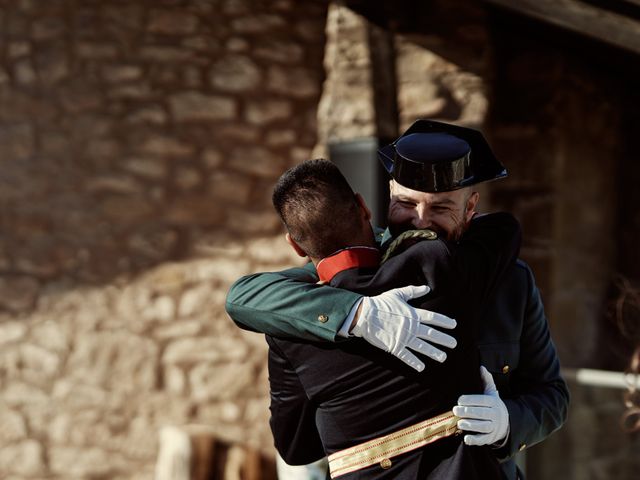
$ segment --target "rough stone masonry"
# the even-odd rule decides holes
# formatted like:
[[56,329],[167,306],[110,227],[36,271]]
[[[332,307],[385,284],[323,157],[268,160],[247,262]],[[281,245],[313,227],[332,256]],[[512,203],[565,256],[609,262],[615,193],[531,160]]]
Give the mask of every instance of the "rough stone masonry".
[[236,329],[223,312],[224,296],[232,280],[251,271],[278,269],[295,263],[280,236],[280,226],[268,199],[273,182],[286,167],[307,158],[316,142],[315,116],[324,74],[322,65],[326,2],[223,0],[0,0],[0,438],[0,477],[8,479],[152,479],[159,430],[163,425],[206,424],[222,438],[268,451],[273,445],[267,423],[268,407],[264,339]]

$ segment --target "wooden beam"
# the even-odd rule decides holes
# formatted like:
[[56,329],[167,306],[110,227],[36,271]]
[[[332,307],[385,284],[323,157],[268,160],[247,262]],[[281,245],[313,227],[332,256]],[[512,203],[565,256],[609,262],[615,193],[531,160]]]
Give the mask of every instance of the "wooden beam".
[[486,3],[496,5],[590,37],[629,51],[640,54],[640,21],[635,19],[575,0],[485,0]]
[[377,138],[383,142],[395,140],[398,134],[399,126],[399,120],[397,100],[396,56],[393,32],[381,28],[367,21],[368,38],[371,67],[371,74]]

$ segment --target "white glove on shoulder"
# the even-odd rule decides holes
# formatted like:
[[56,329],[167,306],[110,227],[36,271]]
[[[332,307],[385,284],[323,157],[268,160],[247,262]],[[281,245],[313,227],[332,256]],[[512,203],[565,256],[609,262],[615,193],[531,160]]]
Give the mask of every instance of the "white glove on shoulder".
[[453,348],[457,345],[455,338],[430,327],[430,325],[448,329],[456,328],[456,321],[442,314],[425,310],[417,309],[408,304],[408,300],[426,295],[431,289],[427,286],[408,286],[387,291],[377,296],[363,298],[361,311],[356,324],[351,331],[352,335],[361,337],[371,344],[390,353],[418,371],[422,371],[426,365],[415,355],[408,350],[410,348],[427,356],[439,362],[443,362],[446,358],[446,353],[432,346],[431,343]]
[[509,414],[506,406],[500,397],[492,376],[485,366],[480,366],[480,372],[484,385],[484,394],[470,395],[463,395],[459,397],[457,406],[453,407],[453,413],[460,418],[457,425],[461,430],[475,432],[464,436],[464,442],[468,445],[490,445],[505,441],[509,433]]

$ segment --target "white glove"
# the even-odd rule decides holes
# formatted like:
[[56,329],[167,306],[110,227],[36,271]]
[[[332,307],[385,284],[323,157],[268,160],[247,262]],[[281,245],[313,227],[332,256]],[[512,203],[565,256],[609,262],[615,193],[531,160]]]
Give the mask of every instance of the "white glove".
[[456,424],[460,430],[478,432],[474,434],[464,435],[464,442],[468,445],[491,445],[505,440],[509,432],[509,414],[506,406],[500,397],[492,377],[488,370],[484,366],[480,366],[480,372],[484,385],[484,394],[470,395],[463,395],[459,397],[457,406],[453,407],[453,413],[462,419]]
[[434,347],[426,341],[453,349],[457,343],[453,337],[428,326],[432,325],[452,330],[456,325],[456,321],[442,314],[425,310],[417,309],[408,304],[408,300],[426,295],[431,289],[427,286],[409,286],[401,288],[393,289],[374,297],[363,297],[362,308],[356,324],[351,331],[352,335],[361,337],[371,344],[394,355],[417,371],[422,371],[426,365],[407,349],[415,350],[439,362],[443,362],[446,358],[446,353]]

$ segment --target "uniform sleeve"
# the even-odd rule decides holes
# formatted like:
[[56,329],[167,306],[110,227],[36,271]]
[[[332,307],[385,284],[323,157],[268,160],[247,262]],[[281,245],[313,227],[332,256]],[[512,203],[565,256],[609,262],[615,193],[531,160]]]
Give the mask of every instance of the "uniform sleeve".
[[337,334],[354,305],[362,296],[353,292],[316,284],[318,280],[314,266],[310,264],[302,268],[296,268],[278,272],[262,273],[245,276],[235,282],[228,293],[225,306],[227,313],[238,326],[245,329],[280,337],[336,342],[340,339]]
[[561,377],[559,360],[551,337],[540,294],[536,286],[531,272],[527,267],[528,289],[528,298],[520,341],[520,355],[518,368],[514,371],[509,382],[509,395],[503,399],[509,412],[510,434],[506,445],[498,450],[498,457],[505,461],[519,451],[541,441],[553,432],[561,427],[566,420],[569,402],[569,393],[566,383]]
[[276,449],[288,465],[305,465],[324,457],[325,453],[315,422],[315,407],[311,404],[295,371],[286,357],[280,350],[274,340],[266,337],[270,346],[269,353],[269,374],[271,401],[270,409],[271,413],[270,424]]

